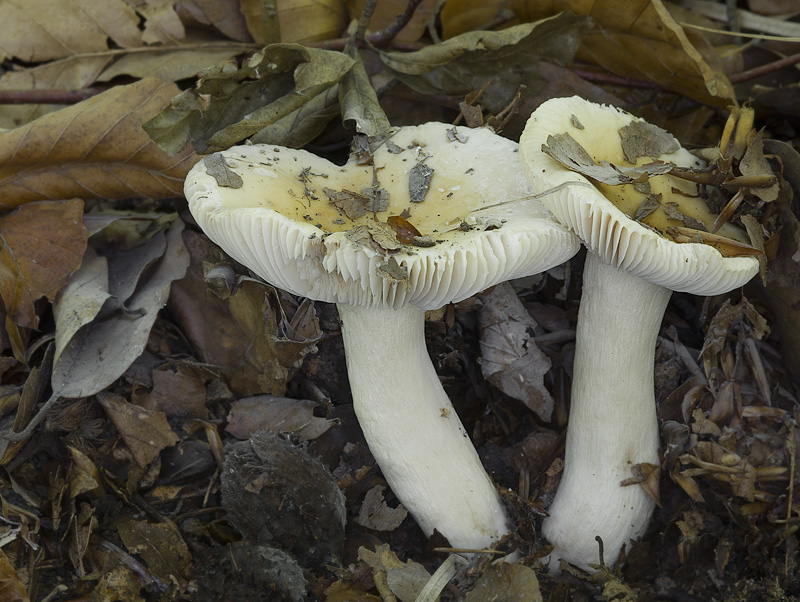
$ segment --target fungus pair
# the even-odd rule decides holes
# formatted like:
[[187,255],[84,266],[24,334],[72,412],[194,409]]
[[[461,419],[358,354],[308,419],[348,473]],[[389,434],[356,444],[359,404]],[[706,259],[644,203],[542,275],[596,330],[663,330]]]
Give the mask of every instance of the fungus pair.
[[[208,157],[191,170],[184,189],[197,224],[229,254],[269,282],[295,294],[338,304],[355,411],[369,446],[391,488],[428,536],[437,528],[455,547],[483,549],[508,531],[506,517],[494,487],[439,382],[424,344],[424,312],[468,297],[498,282],[541,272],[572,257],[581,239],[588,249],[577,332],[576,353],[564,475],[542,531],[555,548],[550,565],[556,568],[562,558],[585,568],[599,560],[596,536],[602,537],[607,558],[614,560],[623,545],[643,534],[655,503],[640,487],[628,484],[636,467],[659,465],[653,376],[655,340],[672,289],[711,296],[741,286],[758,271],[753,257],[724,257],[708,244],[672,242],[657,231],[711,220],[694,184],[670,177],[664,163],[697,168],[701,163],[664,132],[656,134],[641,119],[575,98],[547,101],[531,116],[519,146],[484,129],[460,131],[439,122],[401,129],[340,167],[304,151],[261,145],[235,147]],[[595,133],[598,123],[609,129],[602,137]]]

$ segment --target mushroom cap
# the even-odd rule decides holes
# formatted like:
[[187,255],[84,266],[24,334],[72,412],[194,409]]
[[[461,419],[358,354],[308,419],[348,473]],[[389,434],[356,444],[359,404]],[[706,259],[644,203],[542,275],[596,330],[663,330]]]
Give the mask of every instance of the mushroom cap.
[[[578,239],[555,221],[539,200],[532,198],[531,188],[521,169],[517,144],[485,129],[458,130],[447,124],[431,123],[399,129],[373,152],[372,164],[359,164],[355,155],[342,167],[305,151],[265,145],[238,146],[210,156],[195,165],[186,178],[185,193],[193,216],[204,232],[230,255],[269,282],[292,293],[317,300],[383,308],[395,308],[410,304],[422,309],[434,309],[464,299],[498,282],[542,272],[569,259],[580,248]],[[416,202],[411,202],[410,180]]]
[[[633,185],[604,186],[566,168],[542,150],[549,136],[568,133],[584,148],[596,163],[605,160],[617,165],[630,166],[635,164],[626,159],[620,132],[622,127],[646,122],[617,108],[593,103],[577,97],[550,99],[534,110],[519,141],[523,168],[543,202],[559,221],[577,234],[589,250],[611,265],[671,290],[702,295],[721,294],[743,285],[758,272],[758,260],[753,257],[725,257],[716,249],[703,243],[676,243],[633,219],[611,202],[607,196],[624,196],[626,187],[633,194]],[[652,156],[643,155],[634,162],[637,166],[657,159],[671,162],[682,167],[702,167],[702,162],[679,145],[673,137],[675,151]],[[694,193],[686,187],[695,185],[668,175],[652,176],[649,181],[669,195],[670,188],[681,188],[683,197]],[[731,226],[720,234],[737,238],[737,230]]]

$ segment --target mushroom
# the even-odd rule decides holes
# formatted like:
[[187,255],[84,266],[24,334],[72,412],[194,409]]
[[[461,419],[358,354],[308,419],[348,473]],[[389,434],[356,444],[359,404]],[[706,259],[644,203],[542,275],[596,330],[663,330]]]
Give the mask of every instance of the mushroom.
[[[541,532],[554,547],[549,566],[557,572],[562,559],[584,568],[602,561],[596,536],[601,537],[605,558],[615,562],[623,545],[644,535],[655,501],[643,488],[633,484],[659,465],[659,436],[654,395],[654,350],[661,323],[672,290],[712,296],[744,285],[758,270],[758,261],[752,256],[726,257],[710,244],[671,241],[664,232],[679,233],[676,239],[707,240],[726,250],[744,248],[745,235],[729,224],[717,237],[709,237],[702,228],[710,228],[715,218],[702,201],[696,184],[668,174],[673,165],[697,169],[703,164],[664,131],[614,107],[597,105],[575,97],[547,100],[531,116],[519,141],[523,167],[536,191],[557,220],[577,234],[587,248],[577,328],[574,366],[563,475]],[[599,180],[615,181],[614,186]]]
[[508,531],[507,520],[496,490],[439,381],[425,346],[424,312],[467,298],[501,281],[537,273],[568,260],[579,248],[578,240],[551,218],[539,201],[531,197],[531,189],[520,168],[517,144],[484,129],[461,131],[439,122],[397,129],[390,138],[364,146],[342,167],[305,151],[265,145],[238,146],[203,159],[186,177],[185,192],[192,214],[203,231],[224,250],[268,282],[294,294],[337,304],[355,412],[371,451],[393,491],[428,536],[437,528],[455,547],[485,548]]

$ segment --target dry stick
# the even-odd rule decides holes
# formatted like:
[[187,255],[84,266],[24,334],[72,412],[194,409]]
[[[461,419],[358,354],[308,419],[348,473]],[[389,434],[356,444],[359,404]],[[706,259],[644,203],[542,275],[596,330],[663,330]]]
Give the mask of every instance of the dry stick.
[[0,90],[0,104],[75,104],[98,94],[106,90],[108,88],[88,88],[80,90]]
[[749,80],[771,73],[780,69],[800,63],[800,53],[796,53],[774,62],[729,76],[729,80],[734,84]]
[[374,33],[368,38],[370,43],[376,46],[382,46],[393,40],[405,26],[409,23],[417,8],[424,0],[409,0],[404,12],[398,16],[395,22],[384,29]]

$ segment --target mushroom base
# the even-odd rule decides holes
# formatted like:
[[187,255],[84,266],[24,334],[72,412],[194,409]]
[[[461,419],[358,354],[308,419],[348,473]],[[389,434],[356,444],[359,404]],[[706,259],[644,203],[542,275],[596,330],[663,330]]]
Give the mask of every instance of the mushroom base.
[[441,385],[426,349],[424,335],[424,311],[411,306],[398,309],[370,309],[338,304],[349,377],[356,414],[369,447],[392,490],[429,537],[436,528],[454,547],[476,549],[488,547],[508,531],[505,513],[493,483],[486,473],[471,441]]
[[598,536],[603,539],[604,561],[609,565],[615,564],[622,546],[643,535],[654,507],[654,500],[638,485],[621,486],[621,482],[634,476],[631,469],[638,463],[659,464],[659,438],[654,395],[654,352],[656,340],[671,291],[608,265],[589,252],[586,259],[582,296],[577,327],[575,361],[563,476],[541,533],[555,546],[550,562],[550,569],[557,572],[561,558],[585,569],[600,562]]

